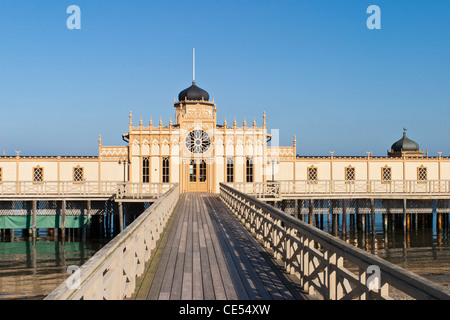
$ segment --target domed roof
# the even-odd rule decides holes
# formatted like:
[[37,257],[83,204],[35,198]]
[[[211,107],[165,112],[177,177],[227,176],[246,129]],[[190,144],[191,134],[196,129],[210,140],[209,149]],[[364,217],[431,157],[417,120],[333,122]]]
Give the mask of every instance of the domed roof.
[[403,135],[403,137],[392,145],[391,148],[393,152],[399,151],[419,151],[419,145],[415,142],[411,140],[406,137],[406,130],[404,130]]
[[209,96],[208,92],[200,88],[195,85],[195,81],[193,81],[193,84],[188,88],[180,92],[178,98],[179,101],[189,100],[193,101],[197,101],[202,100],[209,101]]

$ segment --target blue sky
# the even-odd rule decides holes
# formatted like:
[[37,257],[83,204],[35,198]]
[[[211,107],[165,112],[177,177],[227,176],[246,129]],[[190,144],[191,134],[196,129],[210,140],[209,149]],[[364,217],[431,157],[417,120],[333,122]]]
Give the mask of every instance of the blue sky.
[[[235,118],[240,125],[245,118],[250,124],[254,117],[261,126],[262,114],[266,110],[268,128],[280,129],[280,145],[292,145],[293,136],[297,135],[297,153],[301,155],[329,155],[329,151],[335,151],[335,155],[366,155],[366,150],[384,156],[392,143],[401,138],[403,126],[407,128],[408,136],[431,154],[450,155],[450,58],[450,2],[445,0],[422,1],[302,0],[166,0],[162,1],[76,0],[3,0],[0,5],[0,151],[12,156],[18,150],[23,155],[98,155],[98,134],[106,145],[124,145],[120,136],[128,130],[128,112],[132,110],[136,126],[141,116],[146,125],[151,118],[157,123],[161,117],[165,125],[174,116],[173,99],[192,82],[192,48],[196,47],[196,84],[209,92],[217,104],[219,123],[226,117],[229,123]],[[81,8],[81,30],[68,30],[66,8],[73,3]],[[373,3],[381,8],[381,30],[368,30],[366,8]]]

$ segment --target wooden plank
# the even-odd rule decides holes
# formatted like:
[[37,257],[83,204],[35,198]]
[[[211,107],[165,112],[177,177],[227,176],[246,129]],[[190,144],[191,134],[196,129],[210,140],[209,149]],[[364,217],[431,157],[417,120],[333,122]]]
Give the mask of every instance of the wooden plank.
[[[230,299],[234,299],[234,295],[238,299],[243,300],[248,300],[249,296],[240,275],[238,270],[235,264],[229,247],[228,248],[229,240],[223,235],[223,231],[219,228],[221,227],[216,227],[218,239],[222,249],[225,258],[230,275],[231,280],[230,284],[233,283],[234,293],[235,295],[230,294]],[[216,225],[218,223],[214,220],[212,220],[213,225]]]
[[277,272],[279,268],[271,261],[267,254],[258,243],[255,243],[253,237],[247,232],[243,239],[242,246],[259,276],[273,299],[288,299],[290,300],[295,298],[290,288],[286,286],[286,282],[282,281],[284,276],[281,272]]
[[183,216],[181,213],[184,200],[184,196],[180,194],[180,203],[173,215],[177,215],[177,222],[174,226],[171,231],[173,239],[170,243],[168,243],[164,251],[163,256],[160,263],[157,274],[155,278],[160,284],[152,285],[149,295],[149,299],[153,300],[156,299],[168,300],[170,297],[170,291],[175,267],[176,255],[178,250],[179,240],[179,236],[181,232],[182,222]]
[[[167,265],[169,258],[171,249],[175,240],[177,232],[176,232],[181,216],[178,209],[176,208],[173,214],[174,219],[174,223],[169,230],[165,232],[169,232],[168,241],[164,245],[156,271],[147,297],[148,300],[154,300],[158,299],[163,280],[164,280],[164,275],[166,270],[165,267]],[[180,196],[180,202],[182,197]]]
[[[240,223],[224,205],[218,196],[213,203],[215,207],[219,206],[219,210],[216,210],[216,216],[218,220],[224,220],[222,226],[224,230],[230,233],[237,243],[236,248],[246,255],[248,260],[251,264],[246,267],[251,268],[255,271],[249,273],[253,280],[256,273],[264,286],[266,291],[269,293],[272,299],[303,299],[302,295],[298,293],[299,289],[287,278],[276,264],[271,260],[269,256],[261,246]],[[228,241],[225,243],[229,244],[233,242]]]
[[209,260],[209,255],[208,253],[203,218],[200,207],[200,203],[197,201],[196,208],[198,216],[199,240],[200,255],[202,274],[204,299],[211,300],[215,299],[214,287],[213,284],[210,265]]
[[239,243],[243,251],[247,256],[253,267],[263,283],[268,292],[273,299],[291,299],[294,297],[281,280],[280,275],[275,272],[274,269],[279,269],[274,264],[269,262],[265,257],[267,254],[263,249],[243,226],[230,214],[229,225],[236,238],[238,238]]
[[[161,235],[160,239],[157,244],[153,257],[148,261],[146,265],[146,269],[143,276],[137,280],[135,294],[132,299],[138,300],[142,300],[149,299],[149,294],[152,284],[157,287],[158,278],[155,280],[155,276],[158,270],[160,260],[167,244],[173,242],[173,237],[175,233],[171,233],[170,231],[176,223],[175,221],[177,217],[173,214],[169,219],[167,223],[165,232]],[[158,282],[161,283],[162,281]]]
[[[239,299],[243,300],[256,299],[292,299],[298,297],[291,293],[291,288],[285,285],[287,281],[281,272],[273,269],[277,267],[268,259],[268,255],[224,205],[217,194],[198,194],[192,193],[180,195],[180,201],[173,215],[173,223],[167,231],[165,247],[160,249],[158,267],[152,266],[151,286],[146,297],[150,299],[172,299],[195,300],[203,299],[210,300]],[[144,295],[139,293],[139,298]]]
[[[219,204],[223,207],[220,215],[215,215],[219,228],[224,231],[224,235],[228,241],[227,242],[234,262],[240,274],[240,276],[245,286],[250,299],[262,299],[266,300],[271,299],[271,297],[252,265],[237,239],[228,226],[224,218],[229,212],[222,203]],[[241,224],[236,224],[236,228],[241,228]]]
[[[168,285],[163,289],[170,289],[166,291],[161,291],[160,297],[164,297],[164,299],[179,300],[181,299],[181,295],[183,280],[183,273],[185,258],[186,241],[187,233],[187,228],[189,213],[188,209],[190,200],[189,197],[186,197],[184,205],[180,207],[182,217],[181,228],[181,233],[178,233],[177,237],[178,241],[178,247],[176,248],[173,247],[173,259],[169,262],[168,269],[172,270],[171,264],[175,266],[173,274],[166,279]],[[165,298],[168,291],[170,293],[169,297]],[[168,287],[171,282],[171,288]]]
[[184,263],[181,296],[181,300],[192,300],[193,288],[193,216],[195,213],[193,209],[192,200],[189,205],[186,209],[188,214],[187,221],[187,225],[186,234]]
[[202,198],[204,204],[208,214],[208,223],[210,227],[215,232],[211,234],[213,241],[217,260],[220,271],[222,278],[222,280],[227,297],[227,299],[232,300],[237,300],[238,298],[235,287],[234,287],[228,264],[224,255],[224,248],[219,238],[220,231],[215,227],[211,217],[214,213],[210,204],[211,200],[211,197],[216,197],[215,195],[209,194],[205,194]]
[[203,223],[204,235],[205,233],[206,248],[208,252],[209,264],[210,265],[212,281],[216,300],[226,300],[226,294],[224,286],[222,280],[214,246],[219,244],[215,244],[214,240],[211,236],[215,234],[215,230],[211,228],[210,222],[208,220],[209,217],[207,211],[206,206],[204,201],[200,201],[200,211],[202,215]]
[[202,274],[201,259],[200,248],[199,225],[199,219],[198,206],[197,201],[193,207],[193,223],[192,227],[193,237],[193,257],[192,255],[193,263],[193,285],[192,300],[203,300],[203,285]]

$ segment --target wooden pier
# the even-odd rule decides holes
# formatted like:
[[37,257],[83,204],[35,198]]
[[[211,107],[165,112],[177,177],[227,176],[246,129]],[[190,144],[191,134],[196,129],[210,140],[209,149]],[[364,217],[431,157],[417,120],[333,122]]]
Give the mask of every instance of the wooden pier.
[[295,284],[291,283],[263,249],[233,216],[220,199],[218,195],[212,194],[191,194],[182,194],[166,235],[159,244],[158,252],[153,258],[140,282],[136,291],[135,299],[166,300],[239,300],[304,299]]
[[[391,288],[397,290],[414,299],[450,299],[450,294],[426,279],[353,246],[275,208],[267,203],[239,191],[225,184],[221,184],[221,194],[194,193],[180,194],[178,186],[174,186],[81,267],[78,278],[71,277],[47,296],[46,300],[90,300],[94,299],[113,300],[129,299],[146,300],[234,300],[307,299],[312,298],[337,300],[346,299],[391,299]],[[79,285],[74,289],[71,284],[75,279]]]

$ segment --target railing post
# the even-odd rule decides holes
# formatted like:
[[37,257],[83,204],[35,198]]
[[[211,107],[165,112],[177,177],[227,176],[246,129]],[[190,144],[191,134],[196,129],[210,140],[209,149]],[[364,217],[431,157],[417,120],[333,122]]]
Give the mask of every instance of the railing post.
[[334,253],[329,250],[327,250],[324,254],[326,253],[328,256],[327,275],[327,280],[326,280],[328,287],[328,299],[333,300],[337,300],[337,290],[336,292],[337,284],[337,280],[336,257],[336,253]]
[[360,293],[359,300],[366,300],[366,293],[365,288],[366,290],[367,284],[367,270],[361,267],[359,269],[359,280],[362,290],[364,290],[364,291]]

